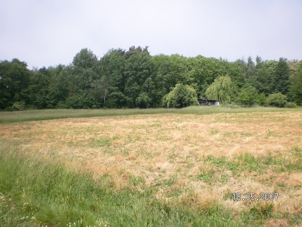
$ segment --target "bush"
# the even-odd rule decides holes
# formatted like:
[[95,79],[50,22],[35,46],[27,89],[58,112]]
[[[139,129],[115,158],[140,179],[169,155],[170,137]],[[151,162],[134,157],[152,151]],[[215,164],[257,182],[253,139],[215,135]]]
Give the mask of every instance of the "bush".
[[287,97],[279,92],[280,93],[271,94],[268,96],[267,101],[270,106],[283,107],[286,105],[287,101]]
[[189,85],[177,84],[176,85],[171,92],[170,92],[163,97],[162,102],[163,106],[169,108],[169,107],[180,108],[186,107],[192,105],[198,105],[197,94],[194,88],[190,87]]
[[246,106],[252,106],[256,101],[258,97],[258,95],[257,91],[255,87],[249,86],[250,87],[243,88],[239,94],[237,98],[237,102]]
[[287,102],[285,107],[288,108],[296,108],[297,107],[296,103],[291,102]]

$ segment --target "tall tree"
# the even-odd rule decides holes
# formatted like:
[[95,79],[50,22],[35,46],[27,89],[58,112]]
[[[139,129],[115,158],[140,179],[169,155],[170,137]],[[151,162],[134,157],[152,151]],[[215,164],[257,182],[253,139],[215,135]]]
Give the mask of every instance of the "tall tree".
[[154,105],[159,106],[160,106],[162,97],[171,91],[171,89],[175,86],[177,82],[177,78],[173,75],[172,70],[172,63],[169,56],[161,54],[162,55],[157,55],[152,57],[152,61],[154,66],[154,77],[153,81],[155,85],[156,91],[155,99],[156,104]]
[[99,107],[100,105],[95,97],[93,93],[94,93],[96,88],[96,84],[100,81],[101,77],[98,72],[98,62],[97,58],[93,53],[93,52],[87,49],[82,49],[74,58],[68,75],[69,81],[69,96],[66,101],[68,106],[72,108],[84,108]]
[[275,83],[274,77],[275,79],[276,70],[278,63],[278,61],[272,60],[267,60],[263,62],[263,68],[264,66],[268,74],[269,75],[265,75],[270,79],[268,79],[270,82],[268,87],[269,89],[268,93],[270,94],[275,92],[275,85],[274,81]]
[[256,101],[258,97],[258,94],[256,88],[251,86],[247,86],[249,87],[242,88],[237,98],[237,101],[242,104],[248,106],[252,106]]
[[66,101],[70,93],[70,75],[72,72],[72,66],[67,66],[59,65],[55,67],[49,67],[46,72],[40,71],[44,74],[50,77],[50,83],[48,88],[47,103],[47,107],[45,108],[67,108]]
[[256,56],[256,69],[258,69],[262,68],[263,64],[262,58],[260,56]]
[[127,99],[124,93],[126,79],[124,73],[126,59],[126,55],[124,50],[120,49],[111,49],[100,59],[99,70],[102,77],[101,85],[100,83],[103,96],[104,106],[110,108],[119,108],[126,104]]
[[301,61],[300,66],[297,75],[293,76],[291,80],[290,93],[291,91],[292,96],[292,100],[298,104],[298,105],[302,106],[302,63]]
[[277,63],[275,74],[274,81],[273,81],[275,93],[281,92],[283,95],[287,95],[288,91],[289,91],[290,81],[289,82],[290,74],[290,70],[285,58],[280,58],[278,64]]
[[253,61],[251,56],[249,56],[248,59],[247,65],[246,78],[248,78],[252,76],[254,76],[254,75],[256,71],[256,67],[254,62]]
[[[139,47],[137,51],[128,58],[125,63],[125,69],[124,73],[126,81],[125,86],[125,94],[128,98],[128,107],[136,107],[139,105],[136,103],[138,96],[139,98],[140,93],[144,92],[142,89],[144,84],[148,78],[152,78],[153,68],[154,68],[152,60],[147,48],[142,49]],[[126,56],[129,52],[133,53],[133,49],[130,49],[126,54]],[[149,95],[145,91],[144,97],[148,96],[150,99]]]
[[27,102],[28,98],[28,93],[27,95],[26,90],[29,84],[30,78],[30,73],[25,62],[20,61],[17,59],[13,59],[11,62],[5,61],[0,62],[0,109],[4,109],[11,106],[15,102]]
[[260,67],[262,68],[258,68],[255,76],[257,80],[255,84],[253,85],[252,83],[252,86],[256,87],[259,93],[264,93],[265,95],[269,95],[271,92],[271,84],[272,78],[269,73],[268,69],[265,67]]
[[289,60],[291,61],[287,61],[288,67],[289,65],[290,73],[290,78],[294,77],[295,76],[298,74],[299,67],[301,63],[302,62],[300,62],[297,60]]
[[30,79],[30,83],[27,90],[29,95],[30,102],[30,106],[35,107],[39,109],[44,109],[48,107],[48,99],[47,99],[49,92],[50,77],[44,74],[48,72],[45,68],[41,68],[43,69],[37,71],[35,70],[31,71]]

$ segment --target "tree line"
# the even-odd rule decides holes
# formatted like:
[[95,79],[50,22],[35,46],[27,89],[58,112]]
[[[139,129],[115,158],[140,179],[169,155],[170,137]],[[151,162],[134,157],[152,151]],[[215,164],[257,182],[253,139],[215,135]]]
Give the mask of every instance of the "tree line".
[[5,110],[68,108],[131,108],[184,107],[190,105],[197,105],[197,97],[201,97],[218,100],[222,103],[236,103],[247,106],[256,104],[265,106],[269,105],[282,107],[286,106],[291,107],[302,104],[302,61],[295,60],[289,61],[283,57],[278,60],[263,60],[258,55],[254,61],[250,56],[246,61],[242,59],[232,62],[222,59],[208,58],[203,56],[187,57],[176,54],[168,56],[163,54],[151,56],[147,48],[131,46],[128,50],[118,49],[111,49],[99,60],[91,50],[83,49],[77,53],[69,65],[60,65],[29,70],[26,63],[16,59],[10,61],[6,60],[0,62],[0,109]]

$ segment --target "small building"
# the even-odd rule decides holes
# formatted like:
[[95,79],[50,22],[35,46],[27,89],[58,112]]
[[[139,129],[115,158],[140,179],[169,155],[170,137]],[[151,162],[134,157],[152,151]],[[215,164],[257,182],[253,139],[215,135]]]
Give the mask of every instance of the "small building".
[[200,106],[210,106],[214,105],[217,106],[219,105],[219,101],[217,100],[206,99],[202,98],[198,98],[198,102]]

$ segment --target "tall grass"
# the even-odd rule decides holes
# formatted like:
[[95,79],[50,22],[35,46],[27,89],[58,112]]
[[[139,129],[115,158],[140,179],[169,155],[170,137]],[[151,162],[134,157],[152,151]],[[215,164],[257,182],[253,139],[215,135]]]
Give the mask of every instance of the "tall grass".
[[0,172],[0,226],[114,226],[231,226],[242,226],[239,222],[237,223],[232,220],[232,216],[227,212],[217,207],[209,212],[195,210],[193,211],[185,205],[181,206],[174,205],[160,201],[154,198],[152,189],[146,189],[142,192],[135,191],[130,188],[126,190],[115,190],[110,181],[105,176],[98,180],[94,180],[89,173],[77,173],[65,167],[58,162],[53,160],[46,162],[36,157],[28,157],[15,150],[8,147],[2,147],[0,150],[0,161],[1,165]]

